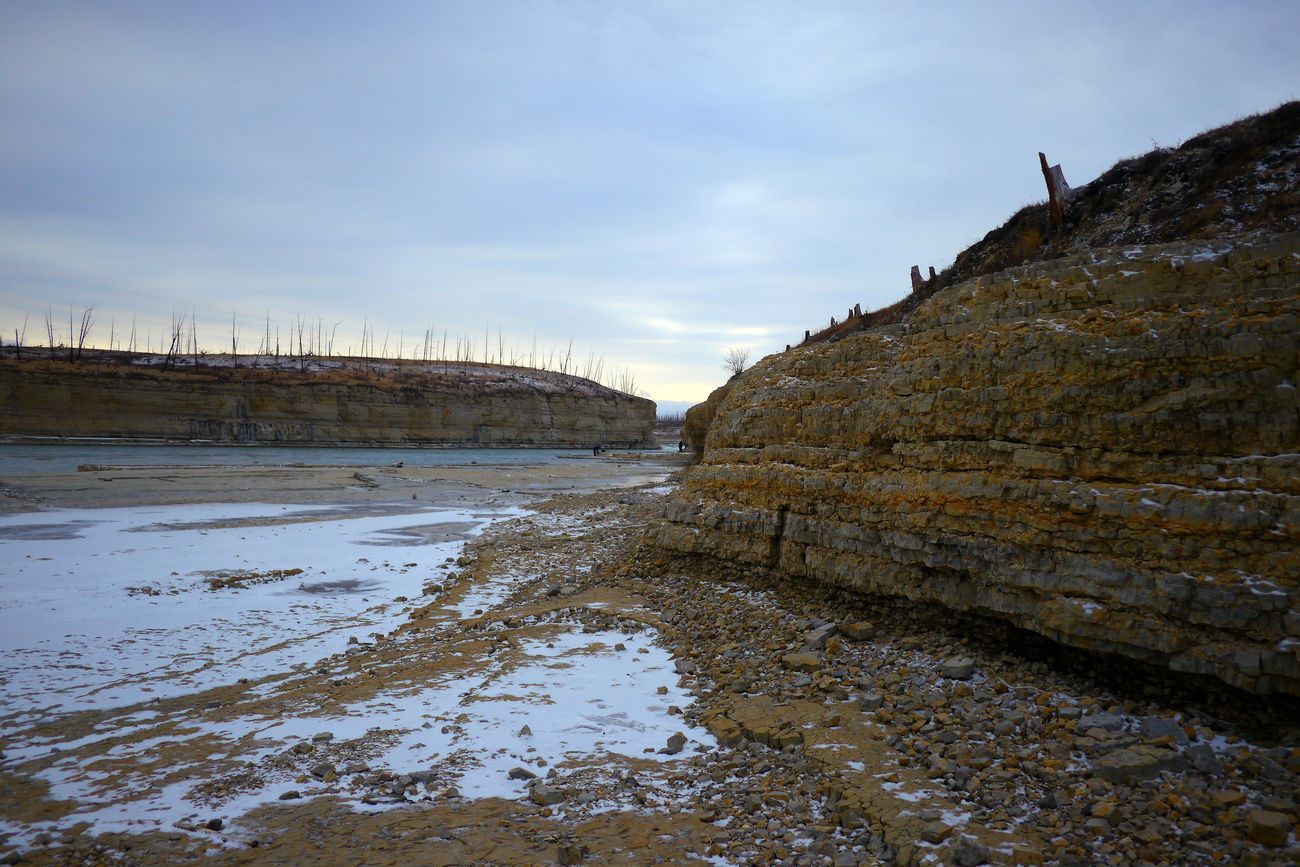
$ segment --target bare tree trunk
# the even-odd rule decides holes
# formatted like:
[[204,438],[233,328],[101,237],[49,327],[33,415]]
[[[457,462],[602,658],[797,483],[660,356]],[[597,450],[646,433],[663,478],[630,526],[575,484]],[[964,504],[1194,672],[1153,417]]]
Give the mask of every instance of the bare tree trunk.
[[80,360],[89,334],[94,322],[93,312],[94,308],[92,306],[84,309],[82,315],[76,343],[76,360]]
[[15,327],[15,349],[16,357],[20,360],[28,324],[28,315],[25,314],[21,332]]

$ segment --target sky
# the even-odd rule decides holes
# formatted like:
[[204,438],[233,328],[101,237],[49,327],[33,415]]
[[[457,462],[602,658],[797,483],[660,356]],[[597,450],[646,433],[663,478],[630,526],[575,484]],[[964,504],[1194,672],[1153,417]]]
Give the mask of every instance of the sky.
[[8,343],[27,317],[27,343],[44,344],[44,317],[95,307],[94,344],[122,338],[132,323],[156,342],[175,312],[195,315],[202,345],[228,350],[234,317],[242,351],[255,351],[268,319],[286,335],[299,316],[335,331],[335,352],[358,351],[364,326],[394,352],[418,353],[424,332],[507,346],[507,356],[558,347],[635,377],[634,390],[663,402],[696,402],[727,378],[722,359],[729,347],[748,347],[752,360],[785,347],[856,304],[874,310],[906,295],[911,265],[942,267],[1024,204],[1045,198],[1038,150],[1080,186],[1117,161],[1298,97],[1300,2],[955,2],[951,3],[482,0],[462,2],[0,2],[0,332]]

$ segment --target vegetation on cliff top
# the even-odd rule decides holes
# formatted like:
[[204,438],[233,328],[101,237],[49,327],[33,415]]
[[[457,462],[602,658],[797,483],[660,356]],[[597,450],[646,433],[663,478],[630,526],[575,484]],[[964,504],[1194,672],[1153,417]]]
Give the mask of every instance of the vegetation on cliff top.
[[1047,201],[1026,205],[976,243],[957,255],[953,264],[893,305],[839,322],[810,336],[813,341],[832,340],[860,330],[902,321],[923,302],[944,287],[1020,265],[1055,259],[1096,247],[1239,238],[1300,230],[1300,101],[1290,101],[1269,112],[1248,117],[1197,135],[1175,148],[1158,147],[1143,155],[1120,161],[1096,179],[1071,191],[1063,222],[1054,227]]

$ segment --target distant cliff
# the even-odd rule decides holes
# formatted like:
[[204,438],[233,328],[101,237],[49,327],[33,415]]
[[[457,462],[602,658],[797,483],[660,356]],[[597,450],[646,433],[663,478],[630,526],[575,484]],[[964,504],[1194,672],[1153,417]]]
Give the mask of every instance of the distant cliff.
[[999,617],[1064,643],[1212,676],[1249,690],[1300,694],[1300,266],[1300,232],[1276,237],[1099,249],[985,275],[938,290],[902,322],[769,356],[713,396],[717,413],[695,418],[706,448],[650,537],[663,548],[727,562],[737,561],[870,593],[906,597]]
[[81,437],[272,444],[497,447],[589,447],[598,442],[614,447],[653,447],[654,402],[616,391],[585,379],[551,372],[495,365],[379,362],[374,370],[313,364],[315,370],[257,369],[199,365],[196,369],[162,370],[155,365],[124,364],[119,356],[107,361],[102,353],[77,363],[6,359],[0,362],[0,437]]

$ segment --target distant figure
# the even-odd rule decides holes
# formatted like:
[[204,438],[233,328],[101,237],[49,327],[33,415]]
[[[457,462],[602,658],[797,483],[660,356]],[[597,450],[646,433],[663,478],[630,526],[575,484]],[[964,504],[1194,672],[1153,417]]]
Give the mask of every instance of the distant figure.
[[684,452],[686,446],[685,445],[684,440],[679,440],[678,448],[678,452],[680,453]]
[[604,452],[605,450],[603,443],[598,443],[593,446],[593,455],[597,456]]

